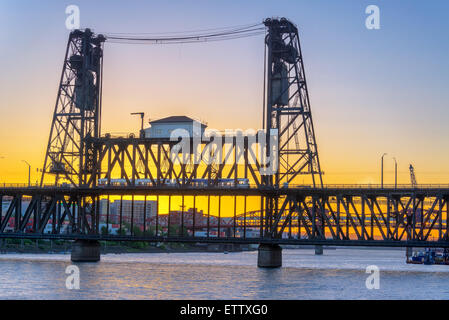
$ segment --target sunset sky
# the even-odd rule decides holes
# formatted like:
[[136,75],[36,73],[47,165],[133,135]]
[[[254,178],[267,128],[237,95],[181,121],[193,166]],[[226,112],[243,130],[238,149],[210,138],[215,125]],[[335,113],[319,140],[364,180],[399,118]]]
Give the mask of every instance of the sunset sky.
[[[156,33],[205,29],[262,22],[267,17],[285,16],[298,25],[303,53],[318,147],[325,183],[380,183],[380,157],[385,152],[385,183],[394,183],[394,156],[399,163],[399,183],[410,183],[408,165],[413,162],[419,183],[449,183],[449,2],[445,0],[435,1],[398,0],[390,1],[325,0],[261,1],[110,1],[0,0],[0,183],[26,182],[28,169],[22,159],[32,164],[32,183],[38,179],[36,168],[42,168],[69,30],[65,28],[66,6],[74,4],[80,7],[82,29],[88,27],[99,33]],[[146,120],[175,115],[186,115],[206,121],[210,128],[222,129],[231,128],[260,128],[262,124],[263,61],[264,47],[263,37],[199,44],[165,45],[128,45],[109,43],[105,44],[102,133],[137,132],[140,119],[131,116],[130,112],[146,111]],[[373,3],[380,7],[381,30],[368,30],[365,26],[365,8]]]

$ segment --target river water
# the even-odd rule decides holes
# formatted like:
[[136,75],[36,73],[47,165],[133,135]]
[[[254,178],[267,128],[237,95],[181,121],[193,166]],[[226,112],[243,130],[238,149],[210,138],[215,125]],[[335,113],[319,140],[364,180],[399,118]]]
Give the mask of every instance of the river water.
[[[159,253],[137,254],[104,254],[100,263],[78,263],[80,274],[80,290],[66,288],[66,267],[71,265],[70,255],[58,254],[0,254],[0,299],[449,299],[449,266],[435,265],[406,265],[404,250],[377,250],[338,248],[335,250],[327,249],[322,256],[315,256],[313,249],[283,249],[283,267],[278,269],[257,269],[257,252],[215,253]],[[367,289],[365,282],[367,278],[366,267],[375,264],[379,269],[379,289]]]

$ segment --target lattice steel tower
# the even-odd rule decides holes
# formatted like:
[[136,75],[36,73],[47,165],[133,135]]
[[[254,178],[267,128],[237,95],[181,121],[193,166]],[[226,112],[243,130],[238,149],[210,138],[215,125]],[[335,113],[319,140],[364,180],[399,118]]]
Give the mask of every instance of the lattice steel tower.
[[264,113],[264,126],[267,130],[278,129],[278,140],[279,148],[278,171],[275,175],[265,178],[265,183],[279,185],[292,182],[301,174],[310,174],[314,185],[322,185],[322,175],[314,130],[304,67],[297,27],[285,18],[279,19],[267,19],[263,22],[267,28],[265,61],[266,75]]
[[103,45],[105,37],[101,35],[95,35],[88,29],[83,30],[75,30],[70,33],[53,117],[41,180],[41,186],[47,174],[55,174],[55,184],[60,178],[76,186],[87,184],[92,172],[94,157],[91,146],[86,145],[85,139],[89,137],[100,137],[102,71]]

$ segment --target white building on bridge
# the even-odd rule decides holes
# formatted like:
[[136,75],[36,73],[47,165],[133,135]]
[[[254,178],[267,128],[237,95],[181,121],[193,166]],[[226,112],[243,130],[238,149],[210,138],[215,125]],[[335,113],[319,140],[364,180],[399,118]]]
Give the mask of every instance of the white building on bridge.
[[145,138],[169,138],[174,130],[179,129],[183,129],[187,131],[190,137],[193,137],[194,129],[194,123],[196,122],[201,128],[199,132],[202,136],[207,126],[207,124],[202,123],[186,116],[172,116],[166,118],[150,121],[150,127],[145,129]]

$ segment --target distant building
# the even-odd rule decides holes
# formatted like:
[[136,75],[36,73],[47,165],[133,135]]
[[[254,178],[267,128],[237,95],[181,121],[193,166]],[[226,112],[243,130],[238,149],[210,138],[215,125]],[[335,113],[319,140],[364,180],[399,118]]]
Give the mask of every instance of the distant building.
[[153,121],[150,121],[150,127],[144,130],[146,138],[169,138],[174,130],[179,129],[184,129],[189,135],[189,137],[193,137],[193,133],[194,123],[196,122],[199,127],[200,125],[200,134],[203,135],[205,128],[206,130],[207,125],[185,116],[173,116]]
[[[147,200],[145,205],[145,202],[141,200],[115,200],[109,203],[109,223],[120,223],[120,214],[123,222],[131,223],[131,219],[134,225],[143,225],[144,218],[149,219],[156,216],[157,212],[157,201]],[[108,199],[100,199],[100,211],[102,223],[106,221],[107,212],[108,208]]]

